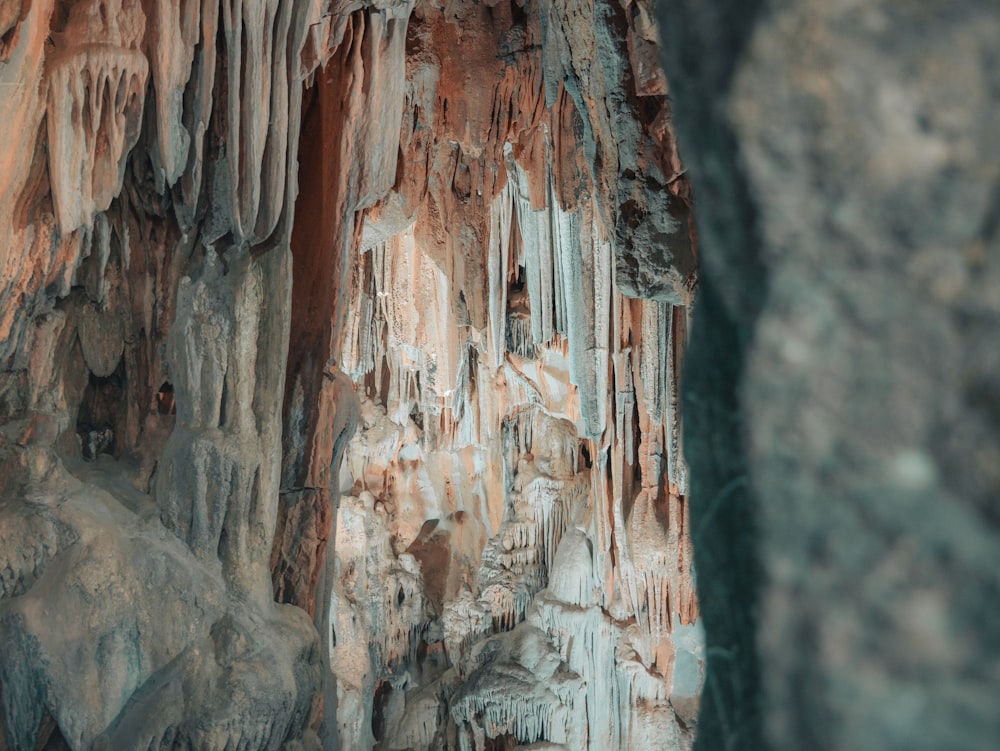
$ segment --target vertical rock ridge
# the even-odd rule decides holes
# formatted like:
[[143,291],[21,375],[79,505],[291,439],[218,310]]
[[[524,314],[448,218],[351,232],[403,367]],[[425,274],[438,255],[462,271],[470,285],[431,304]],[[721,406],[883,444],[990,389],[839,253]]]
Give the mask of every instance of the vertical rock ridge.
[[692,526],[709,657],[699,748],[981,748],[997,744],[1000,725],[988,699],[997,684],[1000,635],[979,604],[996,599],[998,542],[995,516],[979,514],[996,499],[996,474],[977,458],[998,457],[997,431],[983,431],[983,420],[996,413],[995,386],[967,402],[969,377],[979,384],[997,383],[997,361],[983,355],[983,331],[998,323],[996,280],[994,210],[998,169],[997,90],[989,81],[991,39],[1000,24],[997,8],[977,3],[855,6],[766,1],[757,3],[674,3],[659,5],[677,126],[697,192],[704,278],[688,351],[685,391],[686,446],[691,463]]

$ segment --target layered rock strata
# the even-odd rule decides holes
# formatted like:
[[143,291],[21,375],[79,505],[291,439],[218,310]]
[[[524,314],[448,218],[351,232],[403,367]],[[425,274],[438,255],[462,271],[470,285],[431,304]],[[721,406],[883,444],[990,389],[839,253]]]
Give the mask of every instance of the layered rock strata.
[[0,747],[96,749],[631,748],[657,743],[689,749],[696,720],[702,660],[678,411],[678,376],[696,277],[690,193],[674,142],[648,2],[343,2],[279,0],[28,0],[0,5],[0,226],[5,227],[0,285],[0,645]]

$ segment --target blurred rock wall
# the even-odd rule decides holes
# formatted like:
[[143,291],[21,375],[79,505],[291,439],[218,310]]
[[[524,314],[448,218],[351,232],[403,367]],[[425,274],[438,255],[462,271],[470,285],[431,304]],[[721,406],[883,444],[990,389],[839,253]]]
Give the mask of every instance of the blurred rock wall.
[[684,373],[685,445],[691,468],[692,529],[709,658],[697,749],[988,749],[1000,744],[1000,721],[994,707],[1000,678],[1000,634],[994,614],[1000,593],[998,374],[996,336],[1000,315],[997,221],[1000,150],[995,44],[1000,24],[997,6],[979,2],[856,3],[760,2],[660,3],[657,8],[679,139],[696,194],[703,270]]

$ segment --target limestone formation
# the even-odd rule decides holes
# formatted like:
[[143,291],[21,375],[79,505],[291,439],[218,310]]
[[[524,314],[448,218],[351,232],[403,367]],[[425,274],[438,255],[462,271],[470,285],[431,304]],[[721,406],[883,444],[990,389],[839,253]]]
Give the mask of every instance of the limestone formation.
[[0,224],[4,229],[0,270],[0,748],[143,749],[633,748],[667,740],[673,749],[692,745],[703,659],[693,578],[678,400],[679,371],[696,277],[690,192],[674,141],[650,3],[237,0],[26,0],[0,3]]
[[1000,643],[990,609],[998,594],[996,321],[997,92],[990,69],[1000,18],[988,3],[654,2],[639,0],[0,0],[0,749],[478,750],[543,749],[988,749],[1000,743],[995,701]]
[[[291,198],[302,73],[285,58],[304,44],[304,10],[287,3],[246,3],[256,39],[241,42],[240,2],[220,10],[206,3],[24,2],[0,63],[4,118],[3,245],[0,430],[4,591],[2,606],[2,745],[11,748],[278,748],[287,742],[319,744],[313,729],[323,666],[315,630],[300,609],[274,603],[270,572],[280,472],[281,405],[289,322]],[[271,89],[252,112],[212,83],[215,73],[236,78],[246,73],[258,93],[267,77]],[[198,198],[202,182],[214,187]]]

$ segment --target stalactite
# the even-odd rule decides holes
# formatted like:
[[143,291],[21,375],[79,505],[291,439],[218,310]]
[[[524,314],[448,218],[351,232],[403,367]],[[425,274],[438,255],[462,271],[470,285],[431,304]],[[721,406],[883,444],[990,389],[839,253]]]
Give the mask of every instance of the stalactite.
[[138,140],[148,73],[147,59],[138,51],[108,46],[75,50],[71,48],[50,63],[50,83],[47,116],[53,202],[61,231],[68,233],[82,226],[91,226],[95,212],[106,210],[114,197],[122,191],[127,155]]
[[[0,406],[0,492],[20,499],[27,486],[49,505],[37,519],[20,508],[12,527],[32,539],[2,561],[0,636],[18,646],[45,633],[29,604],[56,570],[62,578],[45,589],[72,600],[76,580],[102,581],[64,550],[99,542],[123,562],[151,549],[160,557],[135,564],[191,629],[174,633],[127,572],[112,571],[109,606],[69,603],[90,616],[105,656],[89,655],[78,675],[46,673],[27,646],[2,668],[21,682],[6,706],[18,744],[32,747],[48,716],[71,745],[178,744],[267,748],[326,745],[481,749],[493,743],[556,744],[572,749],[628,747],[647,714],[671,723],[668,667],[675,633],[695,619],[676,387],[690,290],[694,280],[684,249],[676,148],[655,141],[665,105],[635,11],[619,18],[606,0],[580,11],[586,29],[574,31],[566,3],[347,3],[324,0],[82,0],[45,0],[0,13],[0,80],[12,106],[0,132],[19,147],[0,172],[0,219],[13,219],[0,285]],[[91,504],[53,503],[49,488],[79,482]],[[68,665],[59,641],[42,640],[39,660]],[[231,714],[219,694],[260,704],[254,716]],[[139,601],[143,634],[114,618]],[[46,680],[58,686],[55,709],[40,703]],[[273,693],[263,694],[262,661],[273,664]],[[623,688],[634,665],[647,673]]]

